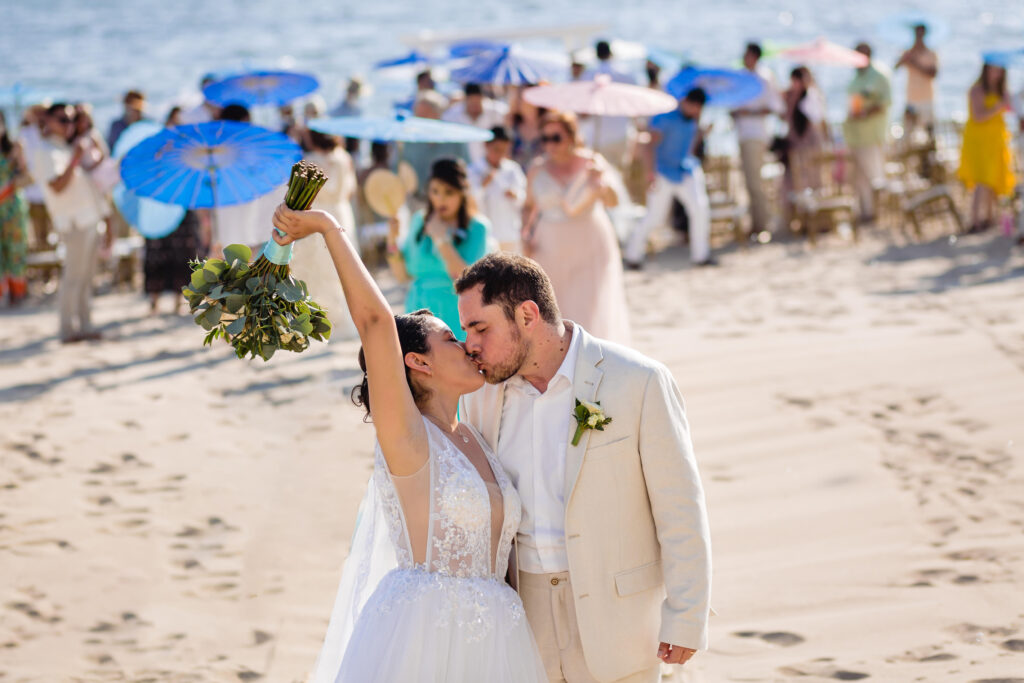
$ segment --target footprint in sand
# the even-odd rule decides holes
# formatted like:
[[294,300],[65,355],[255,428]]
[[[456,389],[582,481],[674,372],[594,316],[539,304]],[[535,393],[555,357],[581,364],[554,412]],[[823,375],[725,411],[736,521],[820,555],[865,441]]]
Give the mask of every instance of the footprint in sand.
[[999,646],[1010,651],[1017,652],[1024,652],[1024,639],[1012,639],[1004,641],[1004,642]]
[[818,663],[810,663],[812,664],[781,667],[777,670],[786,675],[793,676],[814,676],[822,678],[829,678],[837,680],[849,681],[866,679],[870,677],[870,674],[861,672],[837,668],[830,665],[822,665]]
[[799,635],[794,633],[778,631],[774,632],[741,631],[733,633],[734,636],[744,638],[758,638],[768,643],[782,647],[790,647],[805,642],[805,638]]

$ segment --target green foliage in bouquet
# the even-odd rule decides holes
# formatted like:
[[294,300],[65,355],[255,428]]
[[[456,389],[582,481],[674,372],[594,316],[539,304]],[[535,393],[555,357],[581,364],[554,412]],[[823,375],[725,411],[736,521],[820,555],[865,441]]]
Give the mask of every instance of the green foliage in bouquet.
[[[203,345],[211,345],[214,339],[223,338],[233,346],[238,357],[270,359],[278,349],[299,352],[308,348],[310,338],[323,341],[331,336],[331,324],[323,309],[311,299],[306,283],[291,277],[288,264],[291,258],[291,245],[282,246],[269,239],[260,256],[250,266],[251,250],[245,245],[233,244],[224,249],[224,259],[191,260],[191,281],[182,290],[197,324],[207,331]],[[300,161],[293,169],[285,199],[287,207],[297,210],[307,210],[327,179],[319,167]]]
[[207,333],[203,345],[211,345],[216,338],[223,338],[234,347],[237,356],[270,359],[278,349],[299,352],[308,348],[310,338],[323,341],[331,336],[331,324],[323,309],[311,299],[306,283],[288,276],[280,277],[272,273],[254,275],[255,265],[248,266],[252,251],[245,245],[233,244],[224,249],[225,258],[190,262],[192,273],[190,283],[182,290],[196,321]]

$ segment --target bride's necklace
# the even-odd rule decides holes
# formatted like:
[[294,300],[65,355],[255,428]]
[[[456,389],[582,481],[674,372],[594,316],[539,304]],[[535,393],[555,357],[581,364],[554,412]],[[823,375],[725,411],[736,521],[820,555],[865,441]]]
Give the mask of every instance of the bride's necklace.
[[456,434],[461,437],[464,444],[469,444],[471,439],[460,429],[461,423],[457,426],[455,432],[448,432],[447,426],[442,423],[429,414],[425,416],[446,433]]

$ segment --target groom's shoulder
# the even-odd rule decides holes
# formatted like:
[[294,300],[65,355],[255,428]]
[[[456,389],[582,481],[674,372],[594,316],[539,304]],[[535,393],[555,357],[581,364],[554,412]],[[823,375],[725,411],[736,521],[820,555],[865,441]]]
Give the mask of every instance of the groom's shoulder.
[[603,359],[602,363],[606,371],[612,369],[627,372],[634,372],[642,374],[648,374],[668,371],[664,364],[633,349],[617,343],[591,336],[591,340],[600,348]]

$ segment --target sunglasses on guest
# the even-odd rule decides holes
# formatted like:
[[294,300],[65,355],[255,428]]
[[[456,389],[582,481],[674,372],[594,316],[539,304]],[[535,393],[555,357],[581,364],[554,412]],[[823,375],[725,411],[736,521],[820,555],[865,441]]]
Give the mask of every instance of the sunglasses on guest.
[[545,145],[550,143],[551,144],[558,144],[562,142],[564,138],[563,134],[557,133],[550,135],[541,135],[540,140],[541,144]]

